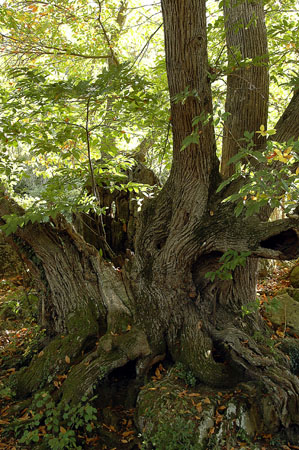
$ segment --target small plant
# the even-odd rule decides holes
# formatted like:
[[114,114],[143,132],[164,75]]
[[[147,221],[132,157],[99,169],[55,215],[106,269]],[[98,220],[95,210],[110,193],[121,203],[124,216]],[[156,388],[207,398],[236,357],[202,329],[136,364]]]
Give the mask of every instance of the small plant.
[[26,291],[20,292],[19,290],[15,290],[8,293],[5,301],[0,309],[0,315],[2,319],[13,318],[26,318],[28,319],[37,316],[38,302],[38,298],[35,294],[31,293],[27,293]]
[[201,445],[194,443],[195,431],[195,424],[190,421],[180,417],[175,418],[171,423],[160,422],[157,428],[157,431],[151,434],[147,434],[144,436],[143,449],[147,449],[150,444],[157,450],[201,450]]
[[246,261],[248,256],[250,256],[251,252],[239,252],[230,249],[223,254],[219,260],[220,266],[218,270],[205,273],[205,278],[209,278],[213,282],[217,276],[220,280],[232,280],[232,273],[236,268],[238,266],[245,266]]
[[192,387],[194,387],[195,386],[197,381],[195,376],[194,375],[191,370],[190,370],[182,363],[178,362],[175,366],[176,373],[178,377],[178,378],[185,382],[186,385]]
[[266,312],[270,313],[271,312],[277,312],[281,306],[281,302],[278,297],[273,297],[270,303],[265,305],[265,308]]
[[96,409],[89,403],[87,403],[87,398],[83,397],[80,403],[74,406],[67,404],[60,405],[56,407],[55,403],[47,392],[42,392],[35,395],[30,411],[25,414],[22,418],[15,421],[12,425],[19,444],[23,444],[28,445],[42,441],[46,446],[52,450],[77,449],[82,449],[83,447],[79,445],[76,430],[91,432],[93,429],[93,423],[96,419]]
[[259,310],[260,306],[260,302],[258,298],[255,301],[247,303],[246,305],[242,305],[241,307],[241,311],[242,317],[243,318],[249,314],[255,313]]
[[5,399],[11,399],[15,394],[10,387],[6,385],[2,382],[0,382],[0,400]]
[[236,434],[236,435],[241,441],[246,443],[249,444],[251,443],[251,441],[247,433],[246,432],[243,428],[239,428],[239,429]]

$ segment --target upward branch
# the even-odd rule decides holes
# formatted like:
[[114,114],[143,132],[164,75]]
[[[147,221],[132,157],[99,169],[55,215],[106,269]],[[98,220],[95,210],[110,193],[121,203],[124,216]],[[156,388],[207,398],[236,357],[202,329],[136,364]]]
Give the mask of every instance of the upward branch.
[[[201,116],[205,118],[212,114],[212,100],[211,89],[208,77],[207,39],[206,24],[206,6],[204,0],[197,1],[191,0],[162,0],[162,7],[164,26],[166,59],[166,63],[171,103],[171,118],[173,129],[173,161],[171,177],[175,178],[179,185],[185,185],[199,179],[208,184],[211,172],[217,164],[215,149],[215,144],[213,127],[210,120],[204,127],[200,120],[197,127],[193,126],[193,120]],[[193,142],[183,152],[181,149],[184,139],[193,132]],[[180,100],[174,97],[186,93]],[[184,23],[181,22],[184,16]]]
[[286,109],[278,121],[275,127],[276,131],[275,135],[271,136],[271,140],[279,142],[285,142],[291,139],[299,139],[299,90],[296,90],[294,93],[292,98]]
[[[221,172],[226,179],[234,173],[234,164],[227,165],[230,158],[239,152],[239,140],[244,137],[244,133],[259,130],[261,125],[266,126],[267,122],[269,89],[267,37],[265,23],[265,18],[262,1],[254,2],[247,0],[241,2],[237,0],[231,0],[224,3],[224,12],[226,32],[226,39],[230,72],[227,78],[227,93],[225,109],[229,116],[225,124],[224,131]],[[255,135],[254,142],[261,149],[265,144],[265,139],[260,139]]]

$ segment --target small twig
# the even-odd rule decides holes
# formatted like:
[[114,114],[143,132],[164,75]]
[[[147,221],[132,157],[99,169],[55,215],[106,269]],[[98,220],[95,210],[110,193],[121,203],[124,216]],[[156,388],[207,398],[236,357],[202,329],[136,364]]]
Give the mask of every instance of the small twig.
[[227,43],[226,45],[228,50],[231,54],[235,60],[237,65],[240,66],[240,63],[234,53],[231,49],[229,45]]
[[[18,39],[8,36],[2,33],[0,33],[3,39],[9,40],[20,45],[20,47],[13,50],[7,50],[7,53],[3,55],[14,55],[21,54],[26,55],[30,54],[40,56],[44,55],[67,56],[72,56],[81,58],[86,59],[109,59],[112,55],[90,55],[82,54],[74,52],[70,52],[66,49],[45,45],[41,42],[42,49],[33,44],[27,48],[23,43],[23,42]],[[48,51],[52,49],[54,51]]]
[[113,50],[113,47],[109,37],[102,22],[101,17],[101,10],[102,4],[101,6],[101,1],[98,0],[99,10],[99,14],[97,19],[101,28],[105,38],[108,45],[109,50],[111,54],[111,56],[110,56],[116,65],[119,65],[119,62]]
[[157,29],[151,34],[146,43],[143,47],[142,49],[135,59],[131,67],[132,69],[136,63],[139,59],[140,58],[142,57],[144,52],[145,52],[149,45],[151,40],[160,29],[163,25],[163,23],[161,23]]
[[[89,97],[87,101],[86,110],[86,119],[85,126],[86,136],[87,148],[89,167],[91,178],[92,191],[97,201],[100,208],[101,208],[101,201],[96,184],[95,180],[94,171],[93,165],[91,157],[90,136],[89,123],[90,105],[91,97]],[[97,230],[99,235],[103,240],[105,248],[110,258],[114,258],[115,254],[109,245],[107,241],[105,229],[102,214],[101,210],[99,214],[100,226],[101,230]]]

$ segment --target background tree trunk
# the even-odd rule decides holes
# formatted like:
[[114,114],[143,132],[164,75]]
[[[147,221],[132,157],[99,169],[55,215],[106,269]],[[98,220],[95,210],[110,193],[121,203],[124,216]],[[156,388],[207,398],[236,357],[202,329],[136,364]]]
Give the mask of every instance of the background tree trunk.
[[[229,62],[225,111],[230,114],[225,122],[221,165],[221,172],[226,179],[235,172],[233,164],[228,165],[229,159],[239,152],[242,147],[242,140],[245,131],[252,132],[259,130],[261,125],[267,128],[269,88],[267,36],[265,22],[264,6],[262,1],[257,2],[232,0],[228,2],[223,2],[226,34],[227,53]],[[253,141],[258,148],[263,148],[266,139],[254,133]]]

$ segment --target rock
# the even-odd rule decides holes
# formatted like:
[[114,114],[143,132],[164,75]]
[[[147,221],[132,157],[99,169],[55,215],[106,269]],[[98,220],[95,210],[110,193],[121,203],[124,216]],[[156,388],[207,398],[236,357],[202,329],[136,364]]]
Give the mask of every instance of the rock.
[[299,303],[292,298],[288,293],[284,293],[278,295],[274,297],[266,308],[265,313],[266,317],[276,326],[285,326],[290,329],[291,334],[299,334]]
[[[280,426],[280,422],[269,396],[264,396],[262,390],[253,382],[239,384],[236,390],[219,392],[219,390],[199,384],[191,390],[178,379],[175,370],[171,369],[162,379],[151,382],[142,388],[138,397],[135,420],[136,425],[143,437],[144,444],[146,449],[156,448],[160,450],[180,450],[184,449],[203,450],[210,448],[239,448],[239,441],[246,441],[250,449],[260,449],[253,442],[256,434],[277,433]],[[260,420],[264,416],[267,420]]]
[[299,288],[287,287],[289,288],[285,288],[279,291],[276,296],[279,296],[283,294],[287,294],[291,297],[297,302],[299,302]]
[[290,275],[290,279],[291,285],[295,288],[299,288],[299,265],[297,265],[291,270]]
[[290,287],[286,289],[286,292],[297,302],[299,302],[299,288],[296,288]]

